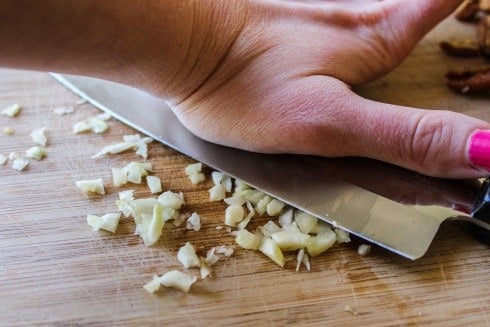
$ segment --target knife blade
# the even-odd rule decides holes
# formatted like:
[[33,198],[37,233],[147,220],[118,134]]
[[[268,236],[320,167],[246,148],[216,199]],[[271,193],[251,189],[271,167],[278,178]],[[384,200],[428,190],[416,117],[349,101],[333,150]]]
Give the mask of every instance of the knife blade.
[[425,255],[443,220],[459,218],[467,219],[471,217],[450,209],[436,206],[404,205],[356,185],[356,181],[348,177],[343,160],[304,156],[259,154],[240,150],[206,142],[189,132],[179,121],[164,101],[141,91],[124,85],[93,78],[55,73],[51,75],[61,83],[96,107],[111,114],[115,118],[175,150],[227,175],[244,181],[248,184],[290,205],[313,215],[326,222],[343,229],[359,237],[407,258],[414,260]]

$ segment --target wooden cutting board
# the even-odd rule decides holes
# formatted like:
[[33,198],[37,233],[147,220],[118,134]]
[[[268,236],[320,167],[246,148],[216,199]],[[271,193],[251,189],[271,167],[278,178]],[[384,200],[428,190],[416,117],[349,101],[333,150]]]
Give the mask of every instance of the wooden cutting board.
[[[108,133],[73,135],[71,125],[99,112],[88,104],[76,104],[78,98],[53,80],[48,74],[0,69],[0,109],[17,101],[24,108],[17,118],[0,117],[0,128],[11,126],[16,132],[10,136],[0,133],[0,154],[21,153],[33,145],[29,132],[45,125],[48,139],[48,156],[40,162],[33,161],[25,171],[17,172],[8,165],[0,166],[0,309],[0,326],[28,325],[151,326],[165,325],[180,326],[345,325],[382,326],[401,325],[490,326],[490,258],[488,247],[476,241],[459,226],[448,224],[443,226],[426,256],[413,262],[375,247],[370,256],[362,257],[355,252],[360,241],[335,246],[326,253],[311,260],[311,273],[302,269],[296,273],[294,256],[283,270],[259,253],[238,249],[233,256],[221,259],[213,268],[213,278],[198,281],[187,295],[173,290],[164,290],[154,295],[148,294],[141,286],[154,275],[181,268],[176,258],[177,249],[187,241],[193,243],[201,256],[212,246],[233,244],[233,237],[222,227],[225,206],[221,203],[208,201],[207,189],[212,185],[211,181],[194,187],[184,174],[184,168],[191,160],[159,144],[150,144],[149,159],[154,166],[154,174],[162,179],[164,188],[184,192],[187,203],[183,212],[198,212],[204,227],[198,232],[171,226],[165,231],[163,240],[148,249],[134,233],[134,226],[130,219],[123,219],[117,233],[93,232],[86,223],[86,214],[102,214],[116,210],[114,202],[120,190],[134,188],[137,197],[150,196],[145,186],[114,187],[111,182],[111,167],[121,167],[138,157],[131,153],[94,160],[90,159],[102,146],[119,141],[121,136],[135,131],[111,119]],[[451,93],[444,86],[444,72],[463,61],[445,57],[437,47],[438,41],[450,35],[472,35],[473,29],[448,20],[424,40],[409,59],[392,74],[357,91],[370,98],[421,107],[456,110],[489,120],[488,97],[468,98]],[[89,178],[104,178],[107,195],[89,198],[80,194],[74,181]],[[74,113],[63,116],[53,114],[53,108],[74,106]],[[469,65],[483,65],[483,60],[464,61]],[[355,313],[344,310],[349,305]]]

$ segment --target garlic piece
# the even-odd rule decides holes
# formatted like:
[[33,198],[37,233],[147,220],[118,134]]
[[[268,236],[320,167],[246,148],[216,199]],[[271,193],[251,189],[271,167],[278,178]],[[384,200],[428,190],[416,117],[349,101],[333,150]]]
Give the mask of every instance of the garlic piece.
[[143,286],[145,290],[152,294],[160,289],[161,283],[161,279],[159,276],[155,275],[154,275],[151,281],[150,281]]
[[11,117],[14,117],[18,115],[21,109],[21,106],[17,103],[15,103],[10,106],[6,108],[1,111],[1,114],[4,115]]
[[42,160],[43,158],[46,154],[46,150],[43,148],[39,146],[35,146],[25,151],[26,155],[27,158],[31,158],[35,160]]
[[311,257],[314,257],[324,252],[334,245],[338,236],[331,230],[330,231],[319,234],[315,236],[311,236],[307,241],[306,246],[308,252]]
[[301,232],[306,234],[310,233],[317,223],[318,219],[315,217],[307,213],[297,210],[296,210],[294,214],[294,218],[297,225]]
[[183,192],[177,193],[175,193],[171,191],[167,191],[163,193],[158,197],[158,202],[159,202],[165,207],[171,208],[175,210],[180,210],[183,204],[184,205],[185,204]]
[[234,227],[240,222],[244,219],[244,210],[242,206],[238,206],[234,205],[236,206],[228,206],[225,211],[225,219],[224,224],[228,226]]
[[310,235],[299,232],[288,230],[283,230],[272,234],[271,237],[280,249],[285,252],[290,251],[294,251],[306,247],[308,239],[310,238]]
[[259,247],[259,251],[261,252],[281,267],[283,267],[285,263],[285,259],[283,254],[281,250],[277,245],[271,238],[265,237],[261,240]]
[[101,194],[105,194],[105,190],[104,188],[102,179],[98,179],[86,180],[82,180],[76,181],[76,186],[81,189],[82,192],[86,194],[91,193]]
[[47,142],[47,137],[45,136],[45,132],[46,128],[44,127],[43,127],[33,130],[30,135],[33,141],[38,144],[42,146],[46,146]]
[[3,129],[4,134],[9,135],[13,135],[15,132],[13,128],[9,126],[4,127],[4,131]]
[[73,112],[74,110],[74,108],[72,107],[59,107],[54,109],[53,108],[53,113],[60,116],[68,114]]
[[127,173],[125,169],[123,168],[112,168],[112,170],[113,184],[118,187],[123,185],[127,184],[128,180],[127,179]]
[[357,250],[358,254],[364,257],[370,254],[371,250],[371,245],[367,244],[360,244]]
[[17,158],[13,160],[12,168],[16,170],[21,171],[25,169],[29,163],[27,159],[21,157],[17,157]]
[[6,163],[7,159],[7,157],[3,155],[0,155],[0,165],[4,165]]
[[147,184],[149,188],[151,193],[153,194],[162,192],[162,187],[160,178],[159,178],[155,176],[147,176],[146,178]]
[[200,263],[200,261],[197,255],[196,254],[194,247],[188,242],[186,242],[185,245],[180,248],[177,255],[177,259],[186,269],[194,267],[199,267]]
[[117,229],[120,219],[121,213],[109,213],[102,216],[91,215],[87,215],[87,222],[93,229],[93,231],[97,231],[101,229],[115,233]]
[[200,216],[196,213],[192,213],[192,214],[187,220],[186,228],[189,229],[191,229],[195,231],[199,231],[201,227],[201,223]]
[[166,273],[160,277],[160,281],[162,285],[166,287],[170,287],[181,291],[186,293],[189,292],[190,288],[196,281],[197,277],[189,275],[183,272],[177,270],[173,270]]
[[257,250],[258,249],[260,244],[261,238],[260,236],[252,233],[245,229],[241,229],[237,231],[235,241],[239,246],[245,249],[253,250]]

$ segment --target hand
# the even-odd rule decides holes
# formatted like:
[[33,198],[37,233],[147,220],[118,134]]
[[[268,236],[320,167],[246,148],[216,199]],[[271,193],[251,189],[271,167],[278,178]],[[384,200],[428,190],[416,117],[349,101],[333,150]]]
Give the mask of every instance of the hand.
[[[199,76],[201,83],[190,92],[169,98],[169,103],[185,126],[197,135],[209,141],[248,150],[271,153],[285,152],[326,156],[360,156],[373,158],[396,164],[428,175],[461,178],[479,177],[488,174],[485,153],[481,154],[481,146],[468,146],[470,136],[477,130],[490,128],[488,123],[460,114],[444,111],[430,111],[375,102],[362,98],[351,91],[350,87],[368,82],[386,73],[398,65],[429,30],[457,8],[461,1],[452,0],[316,1],[269,1],[245,0],[240,30],[218,62],[205,76]],[[219,32],[227,35],[236,30],[225,27]],[[478,152],[474,158],[470,158],[471,151]],[[157,88],[152,92],[163,92]]]

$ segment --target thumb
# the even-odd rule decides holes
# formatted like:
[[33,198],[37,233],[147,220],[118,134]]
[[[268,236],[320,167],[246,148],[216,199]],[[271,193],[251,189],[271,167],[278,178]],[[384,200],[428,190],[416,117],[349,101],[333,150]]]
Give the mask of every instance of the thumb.
[[413,0],[409,1],[403,0],[394,0],[391,2],[387,2],[388,11],[393,20],[402,30],[414,33],[416,38],[420,38],[446,17],[456,10],[463,0]]
[[475,118],[449,111],[435,110],[424,110],[381,103],[357,97],[350,102],[348,123],[343,127],[349,130],[348,135],[352,148],[360,155],[392,163],[430,176],[456,178],[479,178],[487,175],[490,170],[490,124]]

